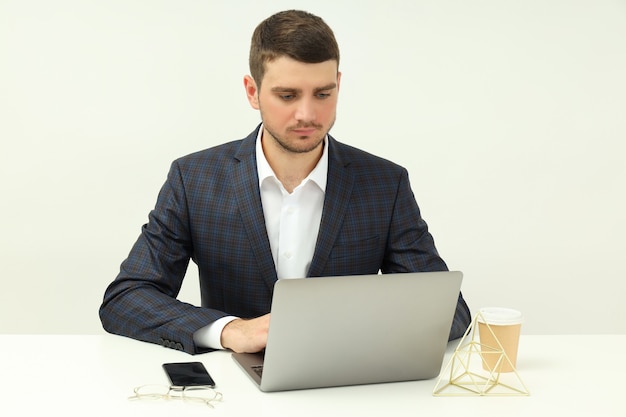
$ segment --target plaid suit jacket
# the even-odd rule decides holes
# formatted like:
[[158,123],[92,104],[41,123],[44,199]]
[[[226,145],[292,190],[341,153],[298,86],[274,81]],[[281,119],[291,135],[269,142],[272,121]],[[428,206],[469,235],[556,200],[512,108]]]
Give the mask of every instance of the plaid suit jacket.
[[[127,259],[122,263],[119,274],[106,290],[99,315],[106,331],[186,351],[192,354],[207,351],[194,345],[193,332],[226,315],[252,318],[269,312],[273,288],[277,277],[265,225],[258,181],[255,147],[258,128],[246,138],[192,154],[174,161],[155,207]],[[410,187],[407,170],[395,164],[339,142],[329,136],[329,162],[327,186],[316,249],[308,273],[309,277],[344,275],[447,270],[446,265],[438,254]],[[190,259],[198,265],[202,305],[198,307],[176,300]],[[450,338],[460,337],[470,323],[470,312],[460,294]]]

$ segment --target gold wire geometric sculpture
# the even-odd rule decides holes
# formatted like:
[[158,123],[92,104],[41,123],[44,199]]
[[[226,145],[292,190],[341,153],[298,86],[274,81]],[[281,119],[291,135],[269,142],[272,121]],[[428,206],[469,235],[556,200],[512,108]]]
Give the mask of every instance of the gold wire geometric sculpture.
[[[444,369],[433,391],[433,396],[529,396],[529,392],[513,364],[503,349],[502,345],[489,325],[485,321],[479,311],[460,341],[452,357]],[[478,318],[496,341],[497,346],[487,346],[477,341]],[[510,373],[501,371],[505,368],[511,369]],[[471,338],[466,341],[471,332]]]

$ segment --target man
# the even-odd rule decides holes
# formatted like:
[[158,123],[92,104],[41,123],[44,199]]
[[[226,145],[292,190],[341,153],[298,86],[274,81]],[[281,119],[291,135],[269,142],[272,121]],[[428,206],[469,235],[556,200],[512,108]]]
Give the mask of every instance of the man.
[[[173,163],[155,207],[115,281],[107,288],[99,314],[106,331],[194,353],[224,348],[239,352],[260,352],[266,344],[273,284],[279,279],[326,276],[447,270],[446,265],[438,254],[410,188],[406,169],[337,141],[327,134],[334,124],[340,83],[339,51],[333,32],[322,19],[306,12],[292,10],[278,13],[261,22],[253,34],[250,55],[250,75],[243,79],[250,106],[260,111],[262,124],[246,138],[183,157]],[[202,308],[176,300],[190,259],[199,266]],[[460,293],[449,338],[461,337],[470,322],[470,313]]]

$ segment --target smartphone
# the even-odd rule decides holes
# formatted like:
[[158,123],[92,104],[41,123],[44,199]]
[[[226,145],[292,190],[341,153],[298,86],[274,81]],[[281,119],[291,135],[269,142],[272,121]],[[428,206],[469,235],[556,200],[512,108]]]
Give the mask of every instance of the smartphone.
[[182,387],[197,386],[205,386],[214,387],[216,384],[204,366],[202,362],[181,362],[179,363],[167,363],[163,364],[163,368],[168,376],[172,386]]

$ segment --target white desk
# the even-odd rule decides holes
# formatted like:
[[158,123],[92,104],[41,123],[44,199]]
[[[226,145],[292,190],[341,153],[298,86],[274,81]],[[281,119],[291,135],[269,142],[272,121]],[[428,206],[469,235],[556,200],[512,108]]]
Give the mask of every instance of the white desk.
[[[626,371],[626,335],[586,336],[522,336],[518,361],[518,372],[532,395],[525,397],[432,397],[436,380],[272,393],[261,393],[234,362],[228,352],[216,352],[195,356],[114,335],[83,336],[25,335],[0,335],[0,411],[3,416],[42,415],[61,411],[64,415],[157,416],[185,415],[244,416],[470,416],[626,416],[626,406],[623,401]],[[127,401],[133,387],[149,383],[166,384],[167,379],[161,368],[163,362],[201,360],[213,376],[225,398],[214,410],[202,405],[177,401]],[[449,347],[443,366],[456,346],[455,341]]]

